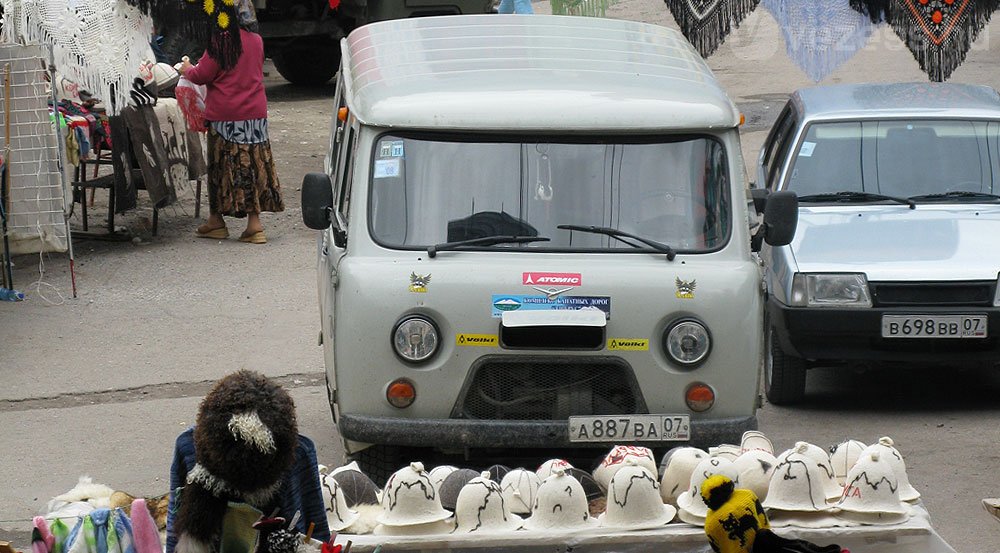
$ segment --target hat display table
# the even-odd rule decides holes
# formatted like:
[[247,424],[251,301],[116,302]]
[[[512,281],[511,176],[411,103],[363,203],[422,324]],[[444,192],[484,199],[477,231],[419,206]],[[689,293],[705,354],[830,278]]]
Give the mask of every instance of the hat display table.
[[[337,543],[352,542],[351,553],[371,553],[379,544],[386,551],[409,551],[453,553],[475,553],[483,551],[501,551],[513,553],[559,553],[571,551],[578,553],[709,553],[711,549],[702,528],[682,523],[671,523],[659,529],[625,532],[596,527],[563,532],[555,531],[515,531],[488,535],[475,533],[416,536],[386,536],[339,534],[336,539]],[[836,543],[854,553],[876,552],[883,553],[956,553],[932,527],[927,513],[923,505],[914,505],[914,515],[907,521],[896,525],[817,528],[780,528],[775,531],[785,537],[804,539],[816,543]]]

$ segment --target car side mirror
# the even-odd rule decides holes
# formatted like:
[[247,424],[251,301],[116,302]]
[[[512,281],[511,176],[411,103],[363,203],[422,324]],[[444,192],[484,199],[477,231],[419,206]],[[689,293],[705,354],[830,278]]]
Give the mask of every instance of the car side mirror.
[[758,215],[764,213],[769,192],[767,189],[759,188],[752,188],[750,191],[751,197],[755,211]]
[[782,246],[790,244],[794,237],[796,231],[798,218],[798,199],[795,192],[787,191],[777,191],[767,195],[764,210],[764,241],[771,246]]
[[319,230],[324,230],[333,225],[333,237],[335,246],[342,248],[346,247],[347,238],[346,230],[342,228],[339,219],[334,213],[333,200],[333,190],[332,181],[327,173],[308,173],[303,179],[301,199],[303,221],[308,228]]

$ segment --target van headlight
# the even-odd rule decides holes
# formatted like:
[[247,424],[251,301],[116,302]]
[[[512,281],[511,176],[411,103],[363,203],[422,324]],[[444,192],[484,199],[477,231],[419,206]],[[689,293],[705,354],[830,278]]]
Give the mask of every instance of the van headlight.
[[808,274],[796,273],[793,278],[791,298],[791,305],[802,307],[851,307],[866,308],[872,306],[871,298],[866,277],[863,273],[817,274]]
[[675,323],[668,328],[664,335],[664,348],[671,360],[681,365],[692,366],[702,362],[707,356],[710,350],[711,339],[707,329],[702,323],[691,319],[684,319]]
[[428,318],[421,316],[407,316],[399,321],[393,330],[392,339],[394,350],[399,357],[406,362],[415,363],[426,361],[436,353],[439,347],[439,335],[435,324]]

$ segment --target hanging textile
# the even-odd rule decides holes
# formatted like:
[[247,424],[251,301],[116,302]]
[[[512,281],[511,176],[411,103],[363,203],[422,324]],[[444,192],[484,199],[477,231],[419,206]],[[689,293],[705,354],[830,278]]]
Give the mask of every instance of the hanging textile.
[[109,113],[115,114],[126,105],[131,80],[143,60],[153,58],[150,40],[153,30],[151,18],[121,0],[0,0],[4,14],[2,42],[39,43],[52,46],[55,66],[70,80],[104,101],[109,108]]
[[762,0],[762,5],[771,13],[783,33],[789,58],[814,82],[819,82],[852,57],[867,44],[876,26],[871,20],[850,7],[846,1],[786,0]]
[[731,32],[733,28],[738,27],[744,18],[757,7],[760,0],[664,0],[683,34],[704,58],[712,54]]
[[948,79],[952,73],[965,59],[967,53],[980,32],[989,21],[992,14],[1000,5],[1000,0],[850,0],[851,6],[877,23],[884,22],[889,24],[911,52],[932,81],[942,82]]

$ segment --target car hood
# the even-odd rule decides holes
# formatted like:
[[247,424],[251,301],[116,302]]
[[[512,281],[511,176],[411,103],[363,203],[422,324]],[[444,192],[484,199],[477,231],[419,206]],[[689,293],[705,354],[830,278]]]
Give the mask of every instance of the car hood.
[[800,206],[798,227],[795,238],[790,246],[800,272],[864,272],[870,281],[912,280],[916,281],[989,280],[996,279],[1000,270],[1000,250],[997,246],[997,238],[1000,234],[1000,205],[937,205],[919,204],[912,210],[904,205],[853,206]]

